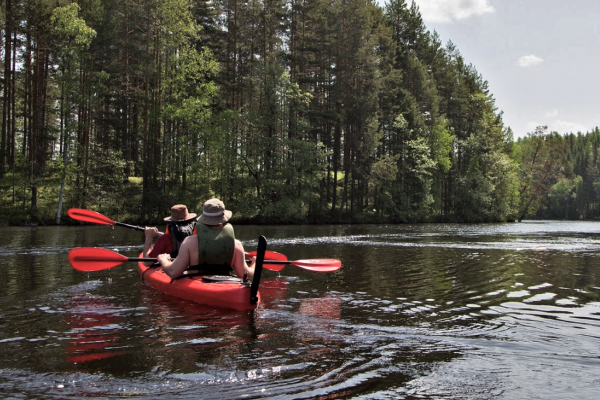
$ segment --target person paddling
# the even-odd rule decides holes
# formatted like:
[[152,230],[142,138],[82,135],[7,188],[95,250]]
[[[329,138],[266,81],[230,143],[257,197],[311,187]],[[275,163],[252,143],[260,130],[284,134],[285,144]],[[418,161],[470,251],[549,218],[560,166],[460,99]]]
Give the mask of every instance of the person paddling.
[[[196,231],[196,220],[197,214],[188,212],[187,206],[182,204],[172,206],[170,217],[163,218],[168,223],[165,234],[159,237],[153,246],[153,239],[158,235],[158,231],[156,227],[145,227],[144,231],[145,239],[143,253],[143,257],[155,258],[160,254],[167,253],[173,258],[177,257],[181,244],[187,236],[192,236]],[[153,263],[146,263],[147,266]]]
[[238,278],[252,280],[254,273],[255,259],[249,267],[245,260],[245,253],[243,245],[239,240],[235,239],[233,227],[228,222],[232,215],[231,211],[225,209],[224,202],[215,198],[204,202],[202,215],[198,218],[197,235],[185,238],[181,245],[178,256],[172,261],[169,253],[162,253],[157,256],[158,260],[166,274],[174,279],[179,277],[190,265],[195,270],[199,270],[201,274],[210,275],[210,274],[229,275],[233,271]]

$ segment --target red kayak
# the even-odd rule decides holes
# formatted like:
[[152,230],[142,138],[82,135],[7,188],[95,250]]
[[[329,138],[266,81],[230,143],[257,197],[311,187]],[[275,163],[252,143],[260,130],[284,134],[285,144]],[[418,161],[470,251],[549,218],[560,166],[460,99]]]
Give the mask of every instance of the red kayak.
[[[266,245],[266,241],[262,235],[259,239],[258,252],[253,281],[244,282],[237,277],[225,276],[185,276],[173,280],[160,267],[146,267],[142,261],[138,261],[138,268],[142,281],[152,288],[185,300],[196,302],[202,304],[238,310],[251,310],[256,308],[260,301],[258,289]],[[260,253],[262,248],[262,256]]]
[[251,286],[250,282],[242,282],[239,278],[223,276],[197,276],[183,277],[173,280],[160,268],[145,266],[142,262],[138,262],[138,268],[142,281],[151,287],[157,290],[174,296],[186,300],[208,305],[239,310],[248,310],[255,309],[260,301],[260,297],[257,293],[255,302],[251,302]]
[[252,282],[243,281],[235,277],[227,276],[219,276],[185,275],[180,278],[173,280],[158,267],[147,267],[142,263],[157,263],[157,258],[128,257],[107,249],[87,247],[81,248],[75,248],[69,251],[69,261],[73,268],[79,271],[89,272],[106,270],[120,265],[127,262],[138,262],[138,267],[142,280],[150,286],[160,291],[186,300],[208,305],[241,310],[251,310],[256,308],[260,300],[258,290],[261,274],[263,267],[276,271],[280,271],[284,265],[293,265],[309,271],[324,272],[335,272],[341,267],[341,261],[336,259],[316,259],[289,261],[285,255],[273,251],[268,252],[269,258],[264,266],[267,242],[264,236],[260,236],[258,240],[258,250],[250,253],[246,256],[257,257]]

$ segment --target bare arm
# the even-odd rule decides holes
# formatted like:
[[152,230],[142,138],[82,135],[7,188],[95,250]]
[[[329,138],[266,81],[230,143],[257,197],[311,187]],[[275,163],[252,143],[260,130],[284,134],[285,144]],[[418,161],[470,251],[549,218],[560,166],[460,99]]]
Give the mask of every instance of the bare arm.
[[248,279],[252,280],[254,273],[256,259],[254,258],[252,261],[252,265],[248,266],[245,259],[245,253],[243,245],[239,240],[235,240],[235,245],[234,254],[231,263],[231,265],[239,278],[243,279],[244,274],[248,273]]
[[169,253],[165,253],[158,255],[158,260],[166,274],[173,279],[178,278],[190,266],[190,262],[193,261],[192,252],[198,253],[196,236],[192,236],[185,238],[181,245],[178,256],[172,261]]
[[[153,240],[158,234],[158,229],[155,227],[145,227],[144,231],[145,239],[143,251],[143,258],[147,258],[149,253],[151,252],[154,246],[153,245]],[[145,262],[144,265],[149,266],[153,264],[152,262]]]

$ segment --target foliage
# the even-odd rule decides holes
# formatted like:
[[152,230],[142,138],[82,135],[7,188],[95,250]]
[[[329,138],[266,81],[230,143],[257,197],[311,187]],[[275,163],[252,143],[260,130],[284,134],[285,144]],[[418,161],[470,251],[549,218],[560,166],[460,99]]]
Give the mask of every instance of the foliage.
[[55,44],[61,48],[60,52],[67,57],[71,57],[76,56],[76,51],[88,48],[96,34],[96,32],[86,24],[85,20],[78,16],[80,8],[77,3],[72,3],[62,7],[58,7],[53,10],[50,20],[53,25],[53,30],[56,36]]
[[526,138],[519,142],[521,158],[521,186],[520,191],[521,203],[519,220],[532,215],[534,210],[547,209],[547,196],[543,195],[550,192],[550,187],[561,177],[569,175],[569,169],[565,168],[566,160],[566,142],[563,137],[554,133],[546,134],[547,127],[540,126]]
[[197,211],[207,197],[221,197],[239,220],[248,222],[295,223],[462,221],[467,222],[509,221],[530,217],[597,218],[600,208],[600,131],[561,136],[542,127],[514,144],[482,76],[464,59],[452,41],[443,46],[437,33],[428,31],[414,2],[391,0],[383,7],[359,0],[271,0],[192,2],[177,0],[59,2],[5,2],[0,73],[3,81],[0,150],[0,219],[9,222],[60,223],[67,207],[89,208],[143,222],[159,220],[173,203],[184,203]]
[[576,185],[581,182],[581,177],[577,177],[574,183],[571,179],[561,178],[551,187],[549,195],[549,202],[548,213],[555,219],[568,219],[570,214],[571,214],[575,211],[574,200],[576,197]]

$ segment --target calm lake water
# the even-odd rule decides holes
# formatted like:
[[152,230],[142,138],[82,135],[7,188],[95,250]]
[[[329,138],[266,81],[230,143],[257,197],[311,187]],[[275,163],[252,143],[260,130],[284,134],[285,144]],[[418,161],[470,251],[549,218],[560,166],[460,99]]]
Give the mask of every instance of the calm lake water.
[[66,257],[71,247],[104,247],[135,258],[142,249],[142,232],[104,226],[16,228],[0,228],[0,395],[4,399],[110,399],[114,398],[225,399],[282,398],[289,399],[597,399],[600,386],[600,223],[539,221],[510,224],[470,225],[236,226],[236,234],[249,251],[254,250],[260,233],[267,237],[268,249],[286,254],[291,259],[340,258],[342,269],[325,275],[287,265],[281,272],[263,271],[260,307],[251,313],[217,309],[183,301],[158,293],[140,282],[134,262],[89,274],[73,270]]

